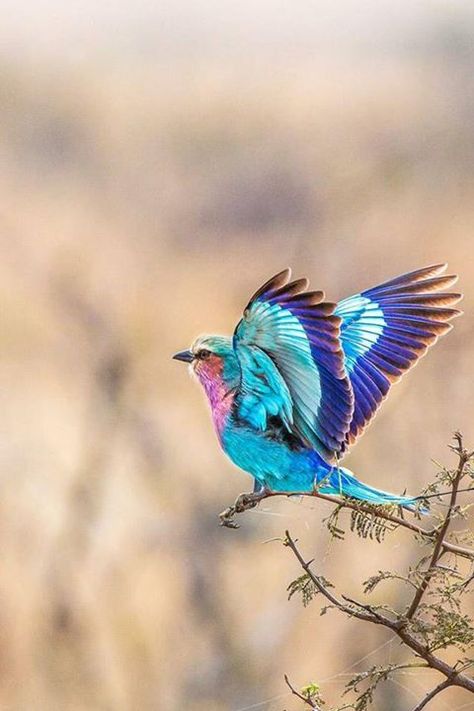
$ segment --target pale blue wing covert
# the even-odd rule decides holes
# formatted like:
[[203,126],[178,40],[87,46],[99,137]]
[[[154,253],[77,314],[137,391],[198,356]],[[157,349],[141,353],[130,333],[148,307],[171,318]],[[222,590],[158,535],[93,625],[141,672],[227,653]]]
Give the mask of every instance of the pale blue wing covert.
[[252,297],[234,333],[234,347],[242,372],[237,414],[252,427],[265,431],[270,417],[279,417],[286,428],[300,437],[304,443],[317,450],[327,462],[333,462],[344,443],[353,411],[352,389],[344,368],[344,357],[339,339],[340,318],[334,314],[335,304],[323,302],[324,292],[307,292],[307,279],[289,282],[290,270],[285,270],[268,281]]

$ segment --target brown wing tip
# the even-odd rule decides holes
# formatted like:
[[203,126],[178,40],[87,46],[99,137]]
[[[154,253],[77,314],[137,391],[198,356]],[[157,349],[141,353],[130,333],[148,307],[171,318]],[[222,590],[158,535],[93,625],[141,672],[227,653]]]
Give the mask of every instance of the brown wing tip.
[[281,286],[285,284],[291,279],[292,271],[290,267],[286,267],[281,271],[279,272],[268,281],[282,282],[278,285]]
[[249,300],[245,309],[246,310],[249,308],[253,301],[266,292],[270,290],[275,290],[279,289],[287,284],[291,277],[291,268],[287,267],[269,279],[260,287],[254,293]]
[[418,282],[413,282],[413,291],[420,290],[420,293],[429,292],[433,292],[441,290],[441,288],[449,288],[455,284],[458,280],[458,275],[450,275],[438,274],[422,280]]
[[442,284],[445,286],[449,284],[449,287],[453,285],[457,282],[459,278],[457,274],[450,274],[448,275],[443,275],[439,277],[440,281],[442,280]]
[[422,279],[433,277],[441,275],[445,272],[448,267],[448,262],[443,262],[441,263],[436,263],[420,269],[413,273],[414,278],[417,274],[420,279]]
[[280,296],[287,296],[291,299],[292,298],[298,298],[303,292],[305,293],[309,285],[309,281],[306,277],[302,277],[293,281],[288,282],[276,289],[270,287],[267,291],[272,293],[272,298]]
[[441,263],[433,264],[434,265],[429,265],[426,269],[438,273],[438,274],[443,272],[447,269],[448,265],[446,261]]

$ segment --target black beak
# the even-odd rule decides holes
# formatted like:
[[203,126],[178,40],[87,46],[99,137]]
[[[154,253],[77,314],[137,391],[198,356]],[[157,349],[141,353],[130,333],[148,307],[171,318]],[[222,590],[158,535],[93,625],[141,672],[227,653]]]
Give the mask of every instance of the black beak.
[[182,361],[187,363],[191,363],[194,359],[194,356],[192,352],[188,350],[184,350],[173,355],[172,358],[176,360]]

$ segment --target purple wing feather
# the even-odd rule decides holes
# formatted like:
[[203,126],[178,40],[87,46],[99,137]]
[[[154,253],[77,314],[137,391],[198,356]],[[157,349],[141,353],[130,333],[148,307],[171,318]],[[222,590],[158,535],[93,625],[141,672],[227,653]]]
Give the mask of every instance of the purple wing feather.
[[355,401],[353,417],[346,440],[346,445],[353,444],[373,417],[391,387],[405,372],[415,365],[437,339],[451,329],[450,320],[462,312],[452,307],[462,298],[461,294],[446,291],[456,282],[457,276],[443,275],[446,264],[438,264],[403,275],[341,301],[334,312],[342,319],[341,330],[341,341],[345,356],[345,366],[353,388]]

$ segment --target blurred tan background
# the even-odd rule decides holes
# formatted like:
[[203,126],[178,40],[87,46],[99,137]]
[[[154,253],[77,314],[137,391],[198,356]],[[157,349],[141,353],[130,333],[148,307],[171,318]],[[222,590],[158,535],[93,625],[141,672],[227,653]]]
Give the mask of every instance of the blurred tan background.
[[[297,685],[318,680],[329,703],[337,704],[349,672],[400,659],[400,647],[382,631],[372,629],[287,599],[286,587],[298,571],[288,552],[272,539],[289,527],[324,575],[359,595],[360,581],[381,567],[410,565],[416,553],[404,532],[396,533],[382,546],[353,538],[331,543],[322,519],[331,511],[323,502],[272,501],[243,516],[239,532],[218,528],[217,514],[252,483],[220,453],[201,392],[171,355],[204,331],[230,333],[250,293],[271,274],[289,264],[334,300],[426,263],[447,260],[460,277],[465,315],[448,335],[396,389],[346,464],[367,481],[392,490],[418,492],[436,473],[431,458],[451,463],[446,444],[457,427],[473,445],[472,388],[474,369],[474,8],[471,2],[269,2],[72,2],[3,0],[0,36],[0,288],[1,292],[0,709],[7,711],[281,711],[301,708],[286,692],[284,673]],[[382,685],[375,708],[393,711],[409,710],[437,678],[428,674],[400,674],[399,681]],[[474,707],[466,692],[440,696],[433,710]],[[385,587],[392,604],[403,604],[402,592]]]

